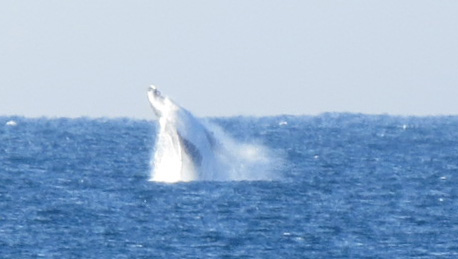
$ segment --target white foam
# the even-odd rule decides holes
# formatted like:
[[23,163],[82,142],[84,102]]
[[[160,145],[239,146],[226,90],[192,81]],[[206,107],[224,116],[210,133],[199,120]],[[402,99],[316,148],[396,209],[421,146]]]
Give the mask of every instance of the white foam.
[[13,120],[11,120],[5,123],[7,124],[4,125],[9,126],[17,126],[17,122]]

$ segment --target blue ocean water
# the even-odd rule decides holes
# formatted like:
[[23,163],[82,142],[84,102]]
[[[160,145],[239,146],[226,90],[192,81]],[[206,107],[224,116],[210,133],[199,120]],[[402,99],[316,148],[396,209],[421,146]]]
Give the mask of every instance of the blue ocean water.
[[169,184],[147,181],[150,177],[150,161],[158,125],[153,121],[122,119],[65,119],[0,117],[0,258],[278,258],[405,257],[428,258],[456,258],[458,254],[458,117],[399,117],[384,115],[324,114],[317,116],[239,117],[210,119],[235,139],[242,142],[260,141],[284,161],[273,169],[279,178],[272,181],[203,181]]

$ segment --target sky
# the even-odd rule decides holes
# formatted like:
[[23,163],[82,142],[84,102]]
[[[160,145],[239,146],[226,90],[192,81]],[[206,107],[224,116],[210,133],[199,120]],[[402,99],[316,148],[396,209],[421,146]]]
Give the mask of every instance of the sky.
[[165,94],[198,116],[261,116],[285,114],[298,115],[311,115],[327,112],[348,112],[374,114],[413,115],[458,115],[458,0],[407,0],[403,1],[379,0],[289,0],[285,1],[259,0],[196,0],[192,1],[118,0],[22,0],[5,0],[0,2],[0,116],[17,115],[31,117],[128,117],[142,119],[154,118],[145,94],[148,86],[154,84]]

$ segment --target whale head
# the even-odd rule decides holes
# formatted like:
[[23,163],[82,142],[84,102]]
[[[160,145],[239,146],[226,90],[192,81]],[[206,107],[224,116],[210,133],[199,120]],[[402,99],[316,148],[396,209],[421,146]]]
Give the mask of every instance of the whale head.
[[161,117],[168,113],[172,107],[171,108],[170,102],[167,97],[164,97],[158,89],[153,85],[151,85],[148,89],[147,94],[149,101],[154,112],[157,117]]

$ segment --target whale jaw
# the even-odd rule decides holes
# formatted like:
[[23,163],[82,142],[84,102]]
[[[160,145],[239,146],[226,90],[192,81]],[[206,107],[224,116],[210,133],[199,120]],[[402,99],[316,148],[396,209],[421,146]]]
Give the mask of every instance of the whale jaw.
[[168,108],[170,108],[170,105],[167,105],[168,98],[164,97],[158,89],[153,85],[152,85],[148,88],[147,92],[147,96],[154,113],[159,118],[168,112]]

